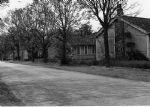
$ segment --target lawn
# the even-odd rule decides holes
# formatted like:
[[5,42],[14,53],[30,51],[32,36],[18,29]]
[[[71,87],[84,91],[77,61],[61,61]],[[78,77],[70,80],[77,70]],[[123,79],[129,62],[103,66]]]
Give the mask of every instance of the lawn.
[[[26,65],[40,66],[52,68],[64,70],[76,72],[80,72],[90,74],[96,75],[105,76],[116,78],[119,78],[132,80],[141,81],[150,82],[150,70],[148,69],[139,69],[135,68],[119,67],[112,67],[108,68],[103,66],[60,66],[57,64],[53,64],[47,63],[49,64],[40,63],[24,62],[16,62],[15,63],[28,64]],[[13,62],[11,62],[13,63],[15,62]]]

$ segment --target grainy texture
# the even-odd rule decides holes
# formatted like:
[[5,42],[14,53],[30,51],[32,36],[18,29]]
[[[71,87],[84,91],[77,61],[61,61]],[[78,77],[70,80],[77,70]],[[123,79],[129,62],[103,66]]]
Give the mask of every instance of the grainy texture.
[[21,102],[22,101],[17,98],[16,97],[11,91],[9,88],[9,86],[2,82],[0,82],[0,106],[12,106],[16,105],[17,106],[22,106],[25,105]]
[[[131,62],[127,61],[123,62],[119,61],[120,62],[114,62],[114,65],[119,66],[124,66],[122,67],[112,67],[108,68],[103,66],[59,66],[58,64],[48,63],[47,64],[39,62],[35,63],[29,62],[25,61],[27,62],[14,62],[17,63],[21,63],[21,64],[37,66],[41,66],[49,68],[53,68],[63,70],[79,72],[84,73],[96,75],[111,77],[115,78],[119,78],[132,80],[139,81],[150,82],[150,70],[148,68],[150,68],[150,66],[149,61],[129,61]],[[146,68],[148,69],[137,69],[139,68]],[[129,68],[132,67],[134,68]]]
[[[150,100],[150,86],[149,82],[139,82],[121,79],[116,79],[105,77],[92,75],[76,72],[55,69],[38,66],[31,66],[27,65],[15,64],[0,62],[0,71],[3,75],[2,76],[2,80],[8,84],[15,95],[20,99],[21,99],[24,104],[30,106],[34,106],[38,105],[40,106],[45,105],[43,106],[58,105],[65,105],[84,106],[82,105],[89,106],[93,106],[98,105],[96,106],[105,105],[150,105],[149,98]],[[99,71],[104,70],[103,66]],[[109,70],[105,69],[107,73],[107,71]]]

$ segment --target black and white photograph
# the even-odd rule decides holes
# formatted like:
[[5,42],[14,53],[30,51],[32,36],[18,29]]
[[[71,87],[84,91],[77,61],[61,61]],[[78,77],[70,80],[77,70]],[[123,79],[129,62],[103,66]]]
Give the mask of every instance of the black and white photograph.
[[150,0],[0,0],[0,106],[150,106]]

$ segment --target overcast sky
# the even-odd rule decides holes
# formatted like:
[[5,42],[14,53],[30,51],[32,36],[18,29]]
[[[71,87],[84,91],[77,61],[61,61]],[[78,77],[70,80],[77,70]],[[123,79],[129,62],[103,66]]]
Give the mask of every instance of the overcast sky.
[[[139,9],[140,7],[141,13],[137,16],[139,17],[150,18],[150,0],[128,0],[129,2],[129,4],[136,3],[136,1],[139,5]],[[99,23],[95,21],[92,21],[93,27],[94,30],[98,30],[98,29],[100,25],[96,23]]]
[[[1,17],[6,15],[7,11],[10,10],[14,9],[15,8],[20,8],[25,6],[30,3],[32,3],[32,0],[10,0],[10,2],[9,7],[8,7],[4,9],[5,8],[0,8],[0,13]],[[129,0],[129,3],[136,2],[138,2],[140,5],[142,11],[141,11],[140,15],[137,16],[141,17],[150,18],[150,0]],[[93,30],[97,30],[100,26],[97,22],[93,21],[91,21],[91,23],[93,26]]]
[[0,18],[1,17],[7,16],[6,15],[9,10],[12,10],[16,8],[21,8],[26,6],[27,4],[32,3],[32,0],[9,0],[9,2],[8,6],[2,7],[0,7],[0,16],[1,14]]

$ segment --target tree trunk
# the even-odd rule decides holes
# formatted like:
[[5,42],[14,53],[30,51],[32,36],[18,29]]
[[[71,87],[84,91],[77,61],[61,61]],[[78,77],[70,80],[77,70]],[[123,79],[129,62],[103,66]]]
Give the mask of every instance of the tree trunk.
[[66,36],[66,31],[63,36],[62,47],[62,52],[61,65],[65,65],[68,64],[66,54],[66,41],[67,43]]
[[17,60],[21,61],[20,60],[20,47],[18,43],[17,45]]
[[32,47],[32,53],[31,51],[32,57],[32,62],[35,62],[35,51],[34,53],[35,49],[36,48]]
[[127,58],[126,57],[126,53],[125,40],[125,34],[124,27],[124,23],[122,21],[122,29],[121,27],[122,33],[122,41],[123,51],[122,49],[123,59]]
[[13,49],[13,62],[15,59],[15,51]]
[[109,48],[108,35],[108,27],[104,27],[104,39],[105,53],[105,59],[106,63],[105,61],[106,66],[108,66],[109,68],[110,64],[110,61]]
[[46,64],[48,61],[48,50],[44,44],[43,49],[43,60]]

